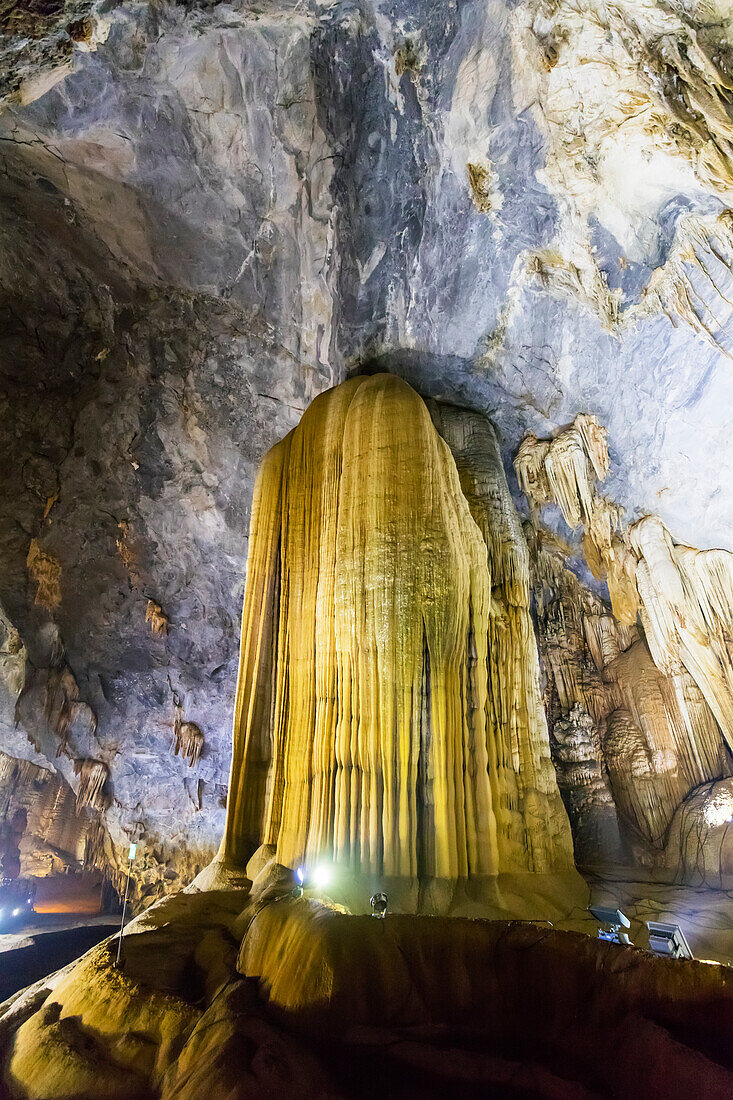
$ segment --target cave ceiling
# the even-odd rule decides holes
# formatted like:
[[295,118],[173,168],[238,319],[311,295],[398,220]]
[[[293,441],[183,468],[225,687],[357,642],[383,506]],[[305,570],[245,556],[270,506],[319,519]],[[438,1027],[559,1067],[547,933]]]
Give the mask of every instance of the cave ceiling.
[[[253,475],[262,455],[295,425],[312,398],[370,362],[401,375],[422,394],[488,413],[498,429],[507,471],[526,432],[549,437],[584,412],[607,427],[611,466],[604,490],[632,518],[656,512],[679,543],[733,549],[730,430],[733,395],[733,20],[726,0],[502,0],[294,3],[256,4],[89,3],[3,6],[0,136],[0,398],[5,428],[0,446],[0,600],[4,609],[1,672],[9,687],[0,709],[3,748],[12,755],[51,765],[75,785],[73,760],[98,759],[108,767],[111,830],[144,832],[160,844],[208,853],[222,832],[239,627]],[[173,751],[185,722],[194,723],[204,742],[195,761]],[[57,702],[64,710],[62,753],[51,713]]]

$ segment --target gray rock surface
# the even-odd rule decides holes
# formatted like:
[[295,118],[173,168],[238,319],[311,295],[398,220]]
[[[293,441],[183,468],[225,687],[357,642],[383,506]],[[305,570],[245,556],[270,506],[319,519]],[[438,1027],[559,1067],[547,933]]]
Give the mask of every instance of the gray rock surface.
[[[697,243],[671,274],[688,279],[700,324],[661,306],[641,308],[646,284],[664,269],[691,218],[714,219],[726,206],[726,187],[692,170],[670,137],[648,171],[641,153],[626,180],[611,171],[625,145],[616,124],[592,150],[598,112],[578,122],[578,103],[556,108],[584,35],[568,0],[405,0],[278,3],[252,4],[107,3],[88,10],[94,33],[72,47],[57,26],[23,50],[1,121],[0,400],[5,428],[0,443],[0,602],[27,649],[29,664],[15,728],[12,690],[0,709],[0,748],[56,768],[75,786],[74,760],[96,758],[110,767],[108,824],[116,843],[142,832],[163,861],[184,848],[199,866],[216,846],[223,821],[250,501],[256,464],[316,394],[376,357],[428,395],[485,411],[498,426],[507,465],[527,429],[548,436],[580,411],[594,412],[608,428],[613,472],[606,491],[632,514],[657,511],[680,541],[733,548],[733,497],[726,491],[733,464],[729,434],[733,379],[728,241],[721,229],[705,268]],[[610,50],[644,39],[649,11],[695,9],[647,1],[606,32]],[[194,767],[172,752],[176,713],[200,726],[206,742]],[[631,77],[610,53],[607,103],[617,103]],[[64,736],[48,700],[76,708]],[[160,606],[168,627],[157,634],[146,619],[149,600]],[[550,69],[532,59],[541,45]],[[568,152],[586,141],[586,159]],[[58,71],[59,48],[72,72]],[[591,184],[583,174],[595,156]]]

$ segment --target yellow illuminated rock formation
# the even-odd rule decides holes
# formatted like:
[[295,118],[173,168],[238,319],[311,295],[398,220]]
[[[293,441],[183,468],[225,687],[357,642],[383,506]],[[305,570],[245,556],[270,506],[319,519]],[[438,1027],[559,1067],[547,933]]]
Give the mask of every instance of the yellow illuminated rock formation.
[[413,883],[438,880],[448,883],[507,872],[549,872],[572,868],[571,836],[552,768],[530,618],[527,552],[488,421],[456,410],[435,409],[437,431],[425,404],[407,384],[389,375],[355,378],[316,398],[295,430],[268,454],[259,473],[253,502],[227,825],[221,855],[228,863],[243,866],[259,843],[272,844],[277,861],[289,867],[326,859],[359,874]]

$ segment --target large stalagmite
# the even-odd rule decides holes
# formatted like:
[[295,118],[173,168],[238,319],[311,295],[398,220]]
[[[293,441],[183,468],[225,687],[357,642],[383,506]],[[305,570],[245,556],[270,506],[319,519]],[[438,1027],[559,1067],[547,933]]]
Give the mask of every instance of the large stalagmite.
[[529,618],[527,556],[489,424],[482,417],[483,434],[461,430],[461,412],[444,412],[446,443],[433,425],[427,406],[407,384],[389,375],[355,378],[316,398],[298,425],[265,459],[256,485],[251,525],[228,815],[221,856],[242,867],[260,842],[273,846],[277,862],[291,867],[326,859],[362,875],[412,883],[490,877],[506,872],[551,872],[572,867],[570,832],[550,762],[548,736],[539,696],[537,657]]

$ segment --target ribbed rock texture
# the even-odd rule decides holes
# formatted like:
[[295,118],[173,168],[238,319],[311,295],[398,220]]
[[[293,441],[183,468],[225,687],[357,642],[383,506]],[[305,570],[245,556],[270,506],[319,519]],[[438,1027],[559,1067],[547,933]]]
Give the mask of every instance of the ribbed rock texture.
[[255,487],[235,713],[233,759],[223,858],[243,866],[261,840],[286,867],[329,860],[359,873],[408,882],[478,878],[509,872],[568,870],[572,865],[572,842],[550,758],[547,728],[540,697],[537,653],[529,615],[528,554],[508,490],[491,427],[484,418],[436,406],[434,425],[424,401],[405,383],[389,374],[350,380],[316,398],[295,430],[266,456]]
[[[591,594],[545,541],[541,529],[535,533],[534,572],[540,628],[559,710],[556,722],[557,756],[566,797],[579,828],[586,831],[598,814],[598,798],[607,801],[606,775],[629,842],[642,841],[642,856],[692,875],[715,861],[713,840],[707,859],[701,852],[708,844],[700,821],[696,830],[700,858],[691,863],[686,841],[671,839],[672,849],[662,855],[670,826],[683,801],[699,787],[709,794],[714,781],[733,774],[731,739],[733,671],[731,643],[733,636],[733,554],[722,550],[701,551],[676,544],[658,516],[645,516],[628,526],[619,507],[598,493],[597,482],[606,478],[609,466],[605,431],[594,416],[582,416],[551,441],[527,436],[514,460],[519,481],[535,510],[550,502],[557,504],[569,528],[582,527],[584,555],[594,576],[608,582],[611,608]],[[580,748],[584,728],[596,777],[586,765],[583,781],[562,774],[568,759],[568,730],[571,743]],[[728,873],[728,857],[719,846],[711,885],[720,885]],[[581,855],[592,862],[609,854],[589,842]],[[592,780],[595,797],[585,806],[579,788]],[[692,813],[697,799],[692,798],[682,816]]]
[[0,787],[2,791],[0,837],[0,877],[15,878],[21,874],[40,877],[66,872],[83,864],[88,823],[85,817],[77,815],[73,791],[48,771],[26,761],[19,761],[0,753]]
[[[295,426],[312,399],[376,356],[426,397],[481,411],[495,423],[506,470],[527,431],[547,440],[582,414],[597,416],[613,444],[606,491],[630,516],[657,515],[681,545],[733,549],[729,410],[732,404],[731,13],[727,0],[520,0],[349,0],[228,4],[9,0],[0,10],[0,411],[0,682],[0,748],[67,787],[74,807],[85,760],[107,767],[103,807],[80,806],[114,873],[124,872],[127,844],[137,838],[141,879],[176,884],[209,862],[225,822],[239,621],[255,470],[266,452]],[[701,653],[665,626],[654,656],[686,654],[671,711],[674,726],[724,724],[723,651],[702,675],[688,668]],[[612,852],[614,827],[582,716],[566,732],[562,784],[580,782],[578,800],[593,807]],[[497,573],[503,612],[489,623],[501,641],[501,622],[528,629],[514,579]],[[649,794],[623,811],[657,839],[668,819]],[[661,807],[677,801],[709,757],[662,781]],[[618,760],[633,749],[629,697],[613,732]],[[489,694],[489,706],[509,717],[513,700]],[[635,599],[620,571],[613,602]],[[464,478],[464,493],[487,539]]]

